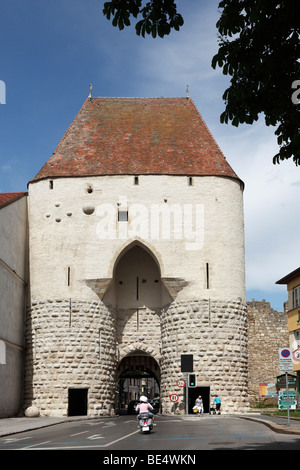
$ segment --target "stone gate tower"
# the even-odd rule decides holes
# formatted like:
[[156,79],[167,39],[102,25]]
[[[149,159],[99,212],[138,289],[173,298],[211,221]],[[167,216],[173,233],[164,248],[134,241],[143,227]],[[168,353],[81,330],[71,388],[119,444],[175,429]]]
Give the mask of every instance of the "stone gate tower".
[[150,369],[160,385],[160,395],[163,412],[171,412],[170,394],[175,393],[179,396],[178,409],[185,409],[185,392],[175,384],[181,377],[181,355],[192,354],[198,389],[190,389],[190,401],[194,399],[193,394],[201,392],[208,404],[218,393],[222,399],[223,412],[244,412],[248,406],[247,379],[247,320],[245,296],[244,261],[243,183],[231,168],[210,133],[190,98],[88,98],[68,129],[51,157],[29,185],[30,277],[30,297],[27,317],[26,340],[25,407],[36,404],[42,415],[68,415],[75,399],[79,401],[88,415],[99,416],[111,413],[114,407],[116,381],[124,370],[140,366]]

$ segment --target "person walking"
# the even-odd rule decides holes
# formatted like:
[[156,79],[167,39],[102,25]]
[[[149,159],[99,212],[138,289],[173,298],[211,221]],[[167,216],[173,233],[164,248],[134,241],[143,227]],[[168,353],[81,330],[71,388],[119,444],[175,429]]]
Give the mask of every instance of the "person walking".
[[204,412],[203,405],[203,401],[201,396],[199,395],[195,402],[195,406],[197,407],[197,412],[201,414],[205,413]]
[[216,403],[216,410],[217,414],[221,414],[220,410],[221,406],[221,400],[218,395],[217,395],[214,400],[214,403]]

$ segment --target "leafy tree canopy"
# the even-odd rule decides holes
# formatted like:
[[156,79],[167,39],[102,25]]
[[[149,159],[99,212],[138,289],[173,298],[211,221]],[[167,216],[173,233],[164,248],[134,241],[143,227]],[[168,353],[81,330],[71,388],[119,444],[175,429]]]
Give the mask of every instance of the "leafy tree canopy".
[[[220,67],[225,75],[231,75],[230,87],[223,94],[225,109],[220,118],[222,123],[231,122],[235,127],[243,123],[252,124],[263,112],[266,125],[276,126],[275,134],[279,145],[279,151],[273,158],[274,164],[286,159],[292,158],[296,165],[300,165],[300,101],[292,99],[293,88],[298,88],[300,96],[300,0],[223,0],[219,2],[220,18],[217,24],[219,35],[219,50],[212,60],[212,68]],[[174,0],[150,0],[144,5],[142,0],[112,0],[104,3],[103,13],[114,26],[118,26],[120,30],[130,25],[130,18],[141,15],[142,19],[136,23],[136,33],[144,37],[148,35],[164,37],[174,29],[178,31],[183,24],[183,17],[178,13]]]
[[177,11],[177,7],[173,0],[151,0],[144,5],[143,4],[142,0],[113,0],[104,3],[103,13],[109,21],[113,16],[112,23],[113,26],[118,26],[120,30],[124,29],[124,26],[130,26],[130,17],[132,16],[136,19],[140,14],[143,18],[137,22],[135,27],[137,35],[142,35],[144,38],[146,34],[150,35],[151,34],[154,39],[158,34],[161,38],[170,33],[172,28],[178,31],[183,24],[183,18]]
[[222,68],[225,75],[231,75],[230,87],[224,92],[225,110],[221,116],[221,123],[231,121],[232,125],[238,126],[241,122],[251,124],[258,119],[260,113],[264,113],[266,125],[278,126],[275,132],[280,149],[273,159],[273,163],[278,163],[282,160],[292,158],[296,165],[300,164],[300,104],[295,103],[292,99],[293,90],[292,86],[300,77],[300,4],[299,0],[222,0],[218,6],[222,11],[217,26],[219,33],[219,52],[213,57],[212,64],[214,68],[218,66]]

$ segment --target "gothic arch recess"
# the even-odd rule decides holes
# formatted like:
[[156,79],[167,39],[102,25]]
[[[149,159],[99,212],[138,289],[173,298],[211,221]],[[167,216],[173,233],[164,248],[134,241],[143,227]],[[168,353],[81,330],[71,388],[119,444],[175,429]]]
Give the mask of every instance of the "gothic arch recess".
[[[114,257],[112,271],[112,280],[108,288],[103,297],[103,302],[114,306],[118,309],[128,310],[127,315],[131,310],[144,309],[159,309],[170,301],[170,296],[165,286],[161,276],[161,267],[157,257],[147,246],[136,240],[125,247],[119,254]],[[137,331],[140,327],[139,320],[138,321]]]
[[141,248],[151,256],[155,262],[161,276],[163,271],[163,266],[161,257],[153,246],[149,246],[141,241],[136,239],[128,243],[124,246],[121,249],[112,259],[110,264],[110,268],[111,278],[113,278],[117,266],[120,260],[124,255],[128,251],[132,249],[133,247],[137,246]]

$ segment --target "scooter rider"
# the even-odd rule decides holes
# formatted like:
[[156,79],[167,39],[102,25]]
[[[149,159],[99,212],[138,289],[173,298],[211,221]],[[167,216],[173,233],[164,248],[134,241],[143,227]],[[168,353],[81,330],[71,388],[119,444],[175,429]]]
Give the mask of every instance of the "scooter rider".
[[153,410],[153,408],[148,402],[148,398],[144,396],[141,396],[140,398],[140,402],[136,407],[136,412],[140,413],[137,416],[137,421],[139,421],[139,419],[142,413],[148,413],[151,418],[152,418],[152,422],[154,423],[154,415],[151,411]]

